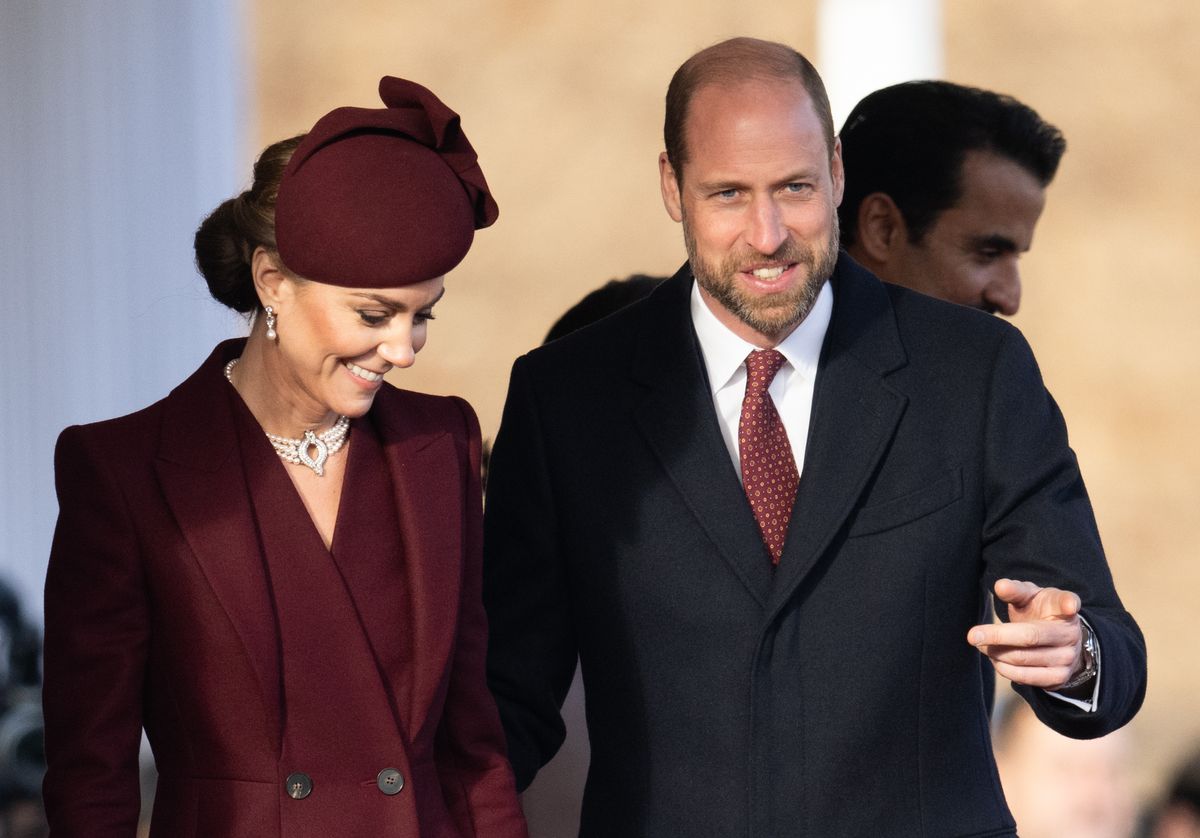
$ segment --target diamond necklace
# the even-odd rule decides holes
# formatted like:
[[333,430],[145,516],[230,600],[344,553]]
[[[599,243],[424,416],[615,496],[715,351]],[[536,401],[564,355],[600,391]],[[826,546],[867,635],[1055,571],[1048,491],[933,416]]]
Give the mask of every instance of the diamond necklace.
[[[320,434],[316,434],[312,429],[305,430],[302,438],[294,439],[272,434],[264,431],[266,436],[281,459],[289,463],[306,466],[315,472],[317,476],[323,476],[325,464],[328,458],[339,451],[344,445],[349,432],[350,420],[346,415],[340,415],[332,427]],[[224,367],[224,376],[232,384],[231,371],[241,358],[235,358]],[[310,456],[309,449],[315,449],[315,456]]]

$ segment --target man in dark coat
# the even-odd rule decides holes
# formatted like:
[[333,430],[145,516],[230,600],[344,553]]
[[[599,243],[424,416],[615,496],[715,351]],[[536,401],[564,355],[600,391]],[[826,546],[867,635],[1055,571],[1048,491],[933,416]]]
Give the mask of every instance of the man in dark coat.
[[[1126,723],[1139,708],[1145,689],[1145,643],[1117,596],[1064,424],[1021,334],[1001,320],[882,283],[839,251],[836,209],[843,187],[842,163],[823,86],[811,64],[785,45],[737,38],[699,52],[678,70],[669,88],[661,182],[667,213],[682,224],[689,262],[647,299],[517,360],[492,462],[485,529],[485,597],[490,623],[489,682],[498,700],[518,781],[525,786],[563,740],[559,705],[580,660],[592,753],[579,833],[584,836],[769,836],[1012,835],[1014,831],[991,754],[981,651],[1046,723],[1071,737],[1095,737]],[[993,625],[988,591],[993,591],[1002,623]]]

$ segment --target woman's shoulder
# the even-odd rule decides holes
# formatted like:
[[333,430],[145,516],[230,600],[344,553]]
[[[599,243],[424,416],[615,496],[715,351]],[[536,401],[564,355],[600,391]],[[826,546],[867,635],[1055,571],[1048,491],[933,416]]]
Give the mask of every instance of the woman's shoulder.
[[411,430],[436,431],[450,431],[473,436],[479,434],[479,424],[474,410],[466,400],[458,396],[429,394],[398,388],[385,383],[376,397],[372,410],[378,419],[390,424],[406,427]]
[[157,449],[164,421],[170,416],[177,424],[182,420],[195,420],[211,411],[215,397],[225,384],[219,373],[220,362],[224,354],[238,349],[238,341],[228,341],[219,345],[200,367],[166,395],[148,406],[119,417],[69,426],[59,435],[59,445],[81,445],[111,451],[115,455],[132,455],[140,451],[152,452]]
[[131,485],[144,480],[152,466],[159,443],[163,400],[128,415],[101,421],[69,426],[60,433],[54,449],[54,464],[61,505],[71,484],[86,483],[92,492],[98,486],[114,480],[116,484]]
[[66,427],[59,435],[60,444],[70,442],[129,450],[148,443],[157,435],[156,430],[160,425],[166,397],[144,408],[122,416],[93,422],[77,424]]

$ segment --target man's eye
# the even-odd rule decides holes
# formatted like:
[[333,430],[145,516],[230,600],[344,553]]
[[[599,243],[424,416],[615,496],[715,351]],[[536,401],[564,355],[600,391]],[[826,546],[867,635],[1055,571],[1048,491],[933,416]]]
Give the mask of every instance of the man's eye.
[[374,312],[362,310],[358,310],[357,312],[363,322],[369,326],[377,326],[382,324],[388,319],[388,315],[385,313]]
[[715,197],[725,200],[731,200],[737,197],[738,193],[738,189],[729,189],[721,190],[715,193]]
[[811,189],[811,184],[800,182],[788,183],[784,188],[786,192],[796,194],[803,193]]

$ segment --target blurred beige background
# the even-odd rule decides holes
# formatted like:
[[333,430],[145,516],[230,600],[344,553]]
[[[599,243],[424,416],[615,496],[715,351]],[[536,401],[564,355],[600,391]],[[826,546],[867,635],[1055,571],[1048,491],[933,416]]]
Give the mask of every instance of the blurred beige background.
[[[1024,258],[1025,296],[1016,323],[1028,336],[1066,416],[1088,482],[1119,589],[1148,636],[1151,673],[1147,703],[1136,723],[1135,770],[1145,793],[1200,735],[1200,656],[1196,651],[1200,526],[1200,451],[1191,428],[1200,403],[1199,232],[1200,14],[1190,0],[1137,4],[1125,2],[957,0],[944,3],[945,78],[1014,94],[1064,130],[1069,146],[1030,254]],[[605,280],[635,272],[672,273],[684,259],[680,232],[661,209],[656,171],[665,87],[674,68],[696,49],[731,35],[746,34],[788,42],[816,60],[816,2],[665,0],[655,4],[618,0],[602,4],[516,0],[491,2],[256,0],[248,26],[256,125],[246,144],[255,148],[306,128],[334,105],[376,106],[375,82],[385,72],[420,80],[459,112],[502,209],[498,225],[480,233],[466,262],[450,276],[429,344],[415,369],[392,378],[399,386],[464,395],[478,408],[485,435],[495,434],[512,359],[538,343],[560,312]]]

